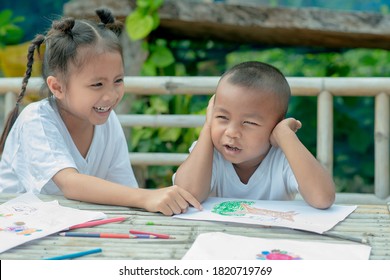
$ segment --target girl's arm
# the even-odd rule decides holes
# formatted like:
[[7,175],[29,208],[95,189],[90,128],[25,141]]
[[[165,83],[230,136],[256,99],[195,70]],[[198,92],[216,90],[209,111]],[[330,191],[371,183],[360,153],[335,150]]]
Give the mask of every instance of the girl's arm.
[[186,160],[180,165],[175,175],[175,181],[174,183],[187,190],[199,201],[202,202],[208,197],[210,191],[214,148],[211,138],[210,126],[211,120],[212,108],[214,104],[214,95],[208,103],[206,121],[201,131],[198,141]]
[[293,118],[288,118],[277,124],[272,133],[271,138],[271,144],[275,146],[279,146],[283,151],[287,159],[298,182],[300,193],[306,202],[315,208],[324,209],[328,208],[334,203],[335,197],[335,186],[332,178],[328,172],[307,149],[298,138],[295,132],[301,127],[301,123]]
[[151,190],[136,188],[132,188],[115,183],[96,177],[78,173],[78,171],[72,168],[67,168],[58,172],[52,179],[62,191],[67,199],[71,199],[100,204],[114,205],[141,208],[151,212],[161,212],[166,215],[178,214],[186,212],[190,204],[201,211],[201,205],[189,192],[177,186],[173,186],[155,190]]

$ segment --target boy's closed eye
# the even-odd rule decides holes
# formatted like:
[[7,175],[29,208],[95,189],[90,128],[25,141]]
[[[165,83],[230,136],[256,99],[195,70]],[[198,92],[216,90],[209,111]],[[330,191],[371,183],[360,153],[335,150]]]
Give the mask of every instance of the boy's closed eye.
[[228,120],[228,117],[223,115],[216,115],[215,118],[217,119]]
[[96,88],[103,86],[103,83],[100,82],[98,83],[91,84],[91,87]]
[[251,125],[255,126],[259,126],[261,125],[255,122],[249,121],[244,121],[243,124]]

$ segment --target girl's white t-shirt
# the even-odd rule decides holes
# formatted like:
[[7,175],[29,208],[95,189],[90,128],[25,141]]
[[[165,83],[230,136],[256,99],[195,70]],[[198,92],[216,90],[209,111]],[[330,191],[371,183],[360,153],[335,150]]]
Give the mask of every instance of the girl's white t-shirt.
[[127,145],[123,130],[114,111],[112,111],[106,123],[95,126],[93,139],[88,152],[85,158],[80,154],[60,116],[54,101],[44,100],[30,104],[23,110],[17,119],[8,137],[0,163],[0,192],[16,193],[32,191],[36,193],[51,194],[63,194],[52,180],[53,176],[62,169],[69,168],[75,168],[80,173],[97,177],[131,187],[138,187],[129,159]]

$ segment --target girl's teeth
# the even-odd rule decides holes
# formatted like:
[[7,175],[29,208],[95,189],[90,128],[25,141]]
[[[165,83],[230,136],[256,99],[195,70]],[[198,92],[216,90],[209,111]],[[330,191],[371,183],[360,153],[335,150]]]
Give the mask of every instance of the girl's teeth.
[[109,107],[95,107],[95,110],[98,112],[105,112],[109,110],[111,108]]

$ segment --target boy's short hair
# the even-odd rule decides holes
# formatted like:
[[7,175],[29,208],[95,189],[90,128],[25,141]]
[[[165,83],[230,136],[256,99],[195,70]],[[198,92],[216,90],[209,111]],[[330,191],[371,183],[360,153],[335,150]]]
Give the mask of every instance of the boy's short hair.
[[280,101],[282,117],[286,115],[288,109],[288,105],[291,94],[291,89],[284,75],[280,70],[273,66],[262,62],[254,61],[247,61],[236,65],[231,68],[222,75],[220,81],[226,79],[231,85],[236,85],[269,93],[276,95]]

